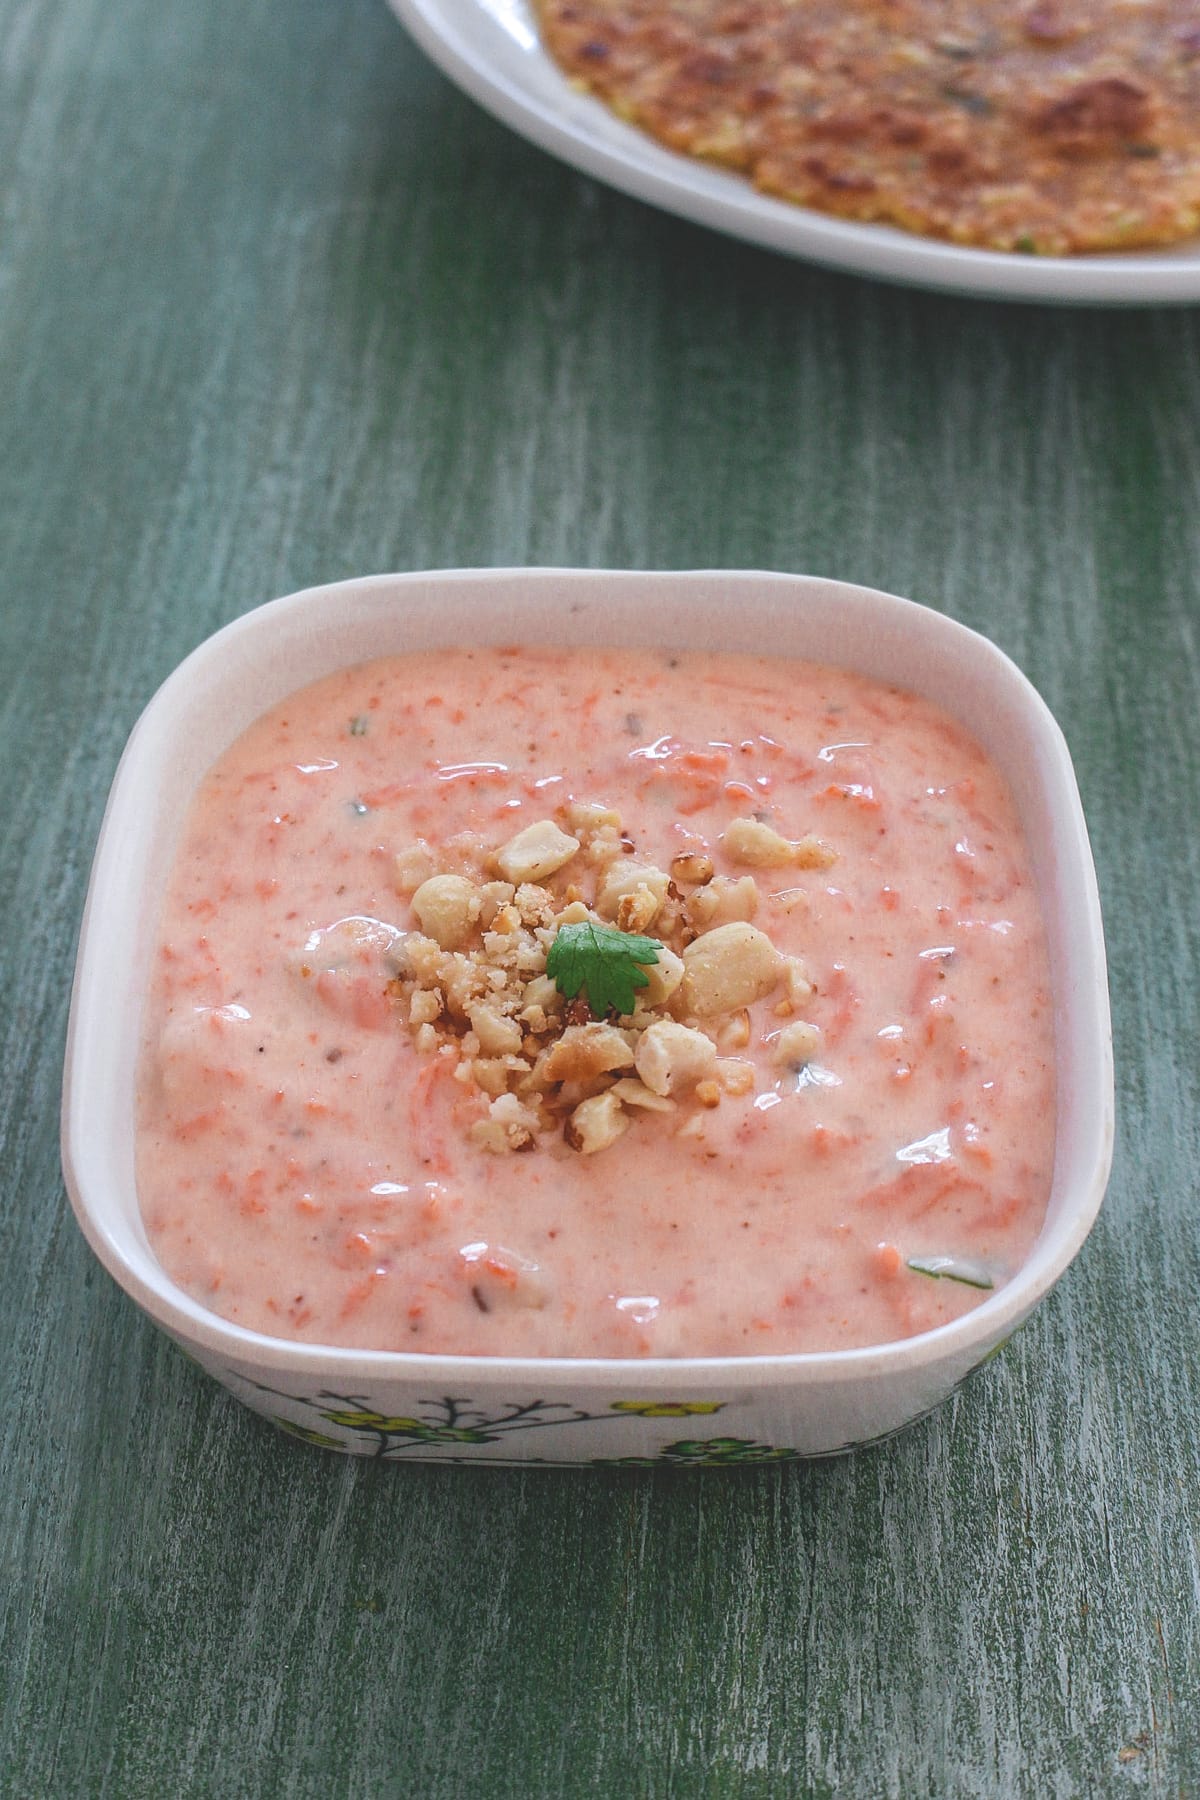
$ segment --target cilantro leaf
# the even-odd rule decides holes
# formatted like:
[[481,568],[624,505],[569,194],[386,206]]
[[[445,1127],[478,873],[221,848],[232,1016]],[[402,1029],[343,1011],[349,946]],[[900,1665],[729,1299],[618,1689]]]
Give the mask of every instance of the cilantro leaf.
[[661,945],[657,940],[588,921],[560,925],[547,957],[546,970],[566,999],[573,999],[584,989],[591,1014],[598,1020],[611,1011],[619,1015],[632,1013],[636,1003],[636,991],[650,984],[642,966],[658,963]]

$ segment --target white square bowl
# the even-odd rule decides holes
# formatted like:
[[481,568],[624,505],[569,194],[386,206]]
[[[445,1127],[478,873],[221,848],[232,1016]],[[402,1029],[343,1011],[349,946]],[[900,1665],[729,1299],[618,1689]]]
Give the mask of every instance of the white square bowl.
[[[157,692],[132,734],[114,781],[95,858],[76,967],[66,1059],[62,1144],[67,1187],[84,1234],[106,1268],[153,1320],[242,1401],[308,1441],[379,1458],[594,1464],[727,1464],[830,1454],[890,1433],[931,1409],[1011,1334],[1070,1264],[1098,1213],[1110,1168],[1113,1126],[1111,1037],[1102,927],[1090,847],[1067,746],[1048,708],[1014,664],[986,639],[932,610],[873,590],[796,575],[732,572],[655,573],[531,569],[438,572],[361,578],[299,593],[248,612],[197,648]],[[1019,1274],[974,1310],[928,1333],[880,1346],[824,1353],[697,1359],[519,1359],[374,1352],[293,1342],[248,1331],[206,1310],[168,1279],[146,1239],[134,1183],[134,1118],[142,1007],[162,895],[187,803],[209,767],[255,718],[291,692],[340,667],[390,654],[467,642],[717,648],[822,662],[897,684],[937,702],[969,728],[1008,780],[1029,845],[1049,940],[1058,1085],[1055,1169],[1044,1229]]]

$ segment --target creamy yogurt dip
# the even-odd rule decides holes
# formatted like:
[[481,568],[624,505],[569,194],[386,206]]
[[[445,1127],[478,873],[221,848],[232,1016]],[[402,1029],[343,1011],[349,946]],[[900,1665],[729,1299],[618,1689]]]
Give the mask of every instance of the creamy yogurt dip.
[[[1054,1157],[1054,1044],[1047,953],[1028,856],[1004,781],[963,727],[919,697],[841,670],[727,654],[524,649],[444,650],[355,666],[297,693],[255,723],[213,768],[193,801],[165,898],[148,999],[138,1099],[137,1190],[154,1251],[178,1285],[221,1316],[277,1337],[379,1349],[516,1356],[764,1355],[892,1342],[959,1316],[1016,1272],[1039,1235]],[[761,936],[775,978],[745,1004],[701,1012],[694,981],[647,1010],[587,1023],[586,999],[552,996],[534,935],[551,944],[570,907],[576,915],[647,934],[693,958],[729,922]],[[624,1065],[529,1091],[563,1029],[625,1039]],[[652,1023],[712,1040],[712,1065],[673,1083],[640,1044]],[[516,1013],[492,1045],[489,1006],[456,1010],[449,960],[467,958]],[[510,1002],[486,947],[524,905],[523,981],[541,982]],[[502,854],[536,824],[578,848],[541,875]],[[671,874],[654,916],[612,898],[630,867]],[[476,910],[451,929],[435,918],[422,885],[449,872]]]

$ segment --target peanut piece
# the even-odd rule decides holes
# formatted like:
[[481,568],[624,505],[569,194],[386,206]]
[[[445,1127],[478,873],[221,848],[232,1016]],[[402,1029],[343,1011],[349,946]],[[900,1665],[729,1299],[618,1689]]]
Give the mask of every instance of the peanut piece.
[[572,802],[567,809],[566,816],[571,829],[583,836],[588,836],[604,827],[619,831],[621,826],[621,819],[618,812],[600,803],[584,802]]
[[654,911],[646,922],[650,922],[666,899],[670,878],[664,871],[654,866],[639,864],[628,858],[610,866],[601,881],[596,894],[596,910],[607,919],[616,918],[621,900],[625,895],[637,895],[640,888],[647,889],[655,902]]
[[837,853],[829,846],[813,835],[809,835],[797,841],[794,847],[794,860],[797,867],[804,869],[824,869],[833,865],[837,859]]
[[562,868],[579,850],[579,840],[566,834],[551,820],[540,820],[526,827],[496,853],[495,862],[505,880],[515,883],[538,882]]
[[675,881],[691,885],[701,886],[710,881],[714,873],[714,866],[710,857],[702,853],[684,853],[673,858],[670,867],[671,876]]
[[725,1091],[731,1095],[741,1095],[752,1091],[755,1085],[754,1065],[742,1059],[734,1058],[720,1060],[717,1065],[717,1076]]
[[500,1154],[530,1148],[540,1123],[536,1114],[524,1107],[515,1095],[505,1093],[490,1102],[487,1116],[471,1125],[469,1134],[472,1141],[479,1148],[494,1154]]
[[797,1006],[802,1006],[810,999],[814,991],[814,987],[805,964],[798,958],[791,957],[787,959],[785,979],[788,998]]
[[718,1031],[717,1040],[719,1048],[723,1051],[728,1051],[746,1048],[750,1044],[751,1033],[750,1018],[747,1010],[743,1008],[722,1023]]
[[464,877],[451,874],[441,874],[430,877],[413,893],[411,903],[423,933],[433,938],[443,950],[457,950],[465,944],[478,913],[478,895],[474,884]]
[[676,1103],[668,1097],[659,1095],[646,1087],[640,1080],[630,1077],[622,1077],[615,1082],[609,1091],[626,1106],[657,1112],[670,1112],[676,1110]]
[[612,1026],[594,1022],[583,1026],[571,1026],[541,1055],[535,1068],[535,1078],[543,1086],[565,1081],[589,1082],[604,1074],[634,1067],[634,1054],[622,1032]]
[[435,872],[436,866],[430,847],[424,840],[418,839],[415,843],[398,852],[393,859],[393,881],[398,892],[411,894]]
[[739,921],[720,926],[696,939],[683,953],[685,975],[678,994],[685,1011],[703,1018],[734,1011],[768,995],[777,985],[785,962],[769,938],[750,923]]
[[798,1071],[813,1059],[819,1047],[821,1034],[817,1026],[805,1021],[797,1021],[784,1028],[772,1042],[772,1060],[778,1065]]
[[718,1063],[715,1044],[704,1033],[669,1020],[660,1020],[648,1027],[639,1040],[634,1056],[634,1064],[643,1084],[655,1094],[669,1096],[684,1092],[712,1075]]
[[503,1015],[494,1005],[483,1002],[468,1006],[467,1010],[473,1032],[478,1040],[480,1052],[486,1058],[518,1053],[522,1043],[522,1031],[516,1021]]
[[622,894],[617,904],[615,919],[619,929],[628,933],[638,934],[645,932],[654,921],[660,910],[661,903],[649,886],[642,883],[631,893]]
[[442,1011],[442,1000],[440,994],[435,990],[415,990],[410,999],[409,1022],[415,1026],[433,1023]]
[[660,1006],[678,989],[683,977],[684,965],[680,957],[664,945],[659,948],[657,964],[643,965],[643,971],[648,978],[648,985],[638,993],[638,1011]]
[[750,818],[739,818],[732,821],[723,836],[723,847],[732,861],[755,867],[767,868],[788,866],[794,863],[794,845],[766,823]]
[[503,1060],[499,1058],[476,1058],[468,1064],[460,1065],[467,1069],[475,1084],[484,1092],[493,1097],[497,1097],[507,1091],[508,1070]]
[[498,912],[513,900],[515,891],[512,884],[500,881],[486,882],[478,891],[479,897],[479,922],[482,929],[486,931],[491,928]]
[[759,899],[758,887],[751,875],[735,879],[725,876],[717,876],[693,895],[688,902],[688,911],[698,931],[702,933],[722,924],[752,919],[757,911]]
[[583,1154],[591,1154],[608,1147],[628,1128],[630,1122],[619,1101],[610,1091],[584,1100],[572,1112],[564,1129],[564,1137],[570,1147]]
[[748,817],[733,820],[724,835],[723,842],[726,853],[733,861],[754,867],[773,868],[792,866],[817,869],[830,866],[836,859],[836,854],[818,839],[810,835],[796,842],[790,841],[763,822]]

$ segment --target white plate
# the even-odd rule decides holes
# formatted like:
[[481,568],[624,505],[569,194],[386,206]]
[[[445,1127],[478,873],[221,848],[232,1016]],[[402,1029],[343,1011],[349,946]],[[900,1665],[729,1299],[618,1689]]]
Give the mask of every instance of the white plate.
[[1179,304],[1200,300],[1200,240],[1173,250],[1071,258],[1030,257],[957,247],[878,226],[842,221],[760,195],[743,179],[670,151],[616,117],[598,101],[575,90],[541,48],[530,0],[387,0],[390,6],[428,55],[452,81],[504,123],[587,174],[678,215],[773,249],[830,266],[910,284],[996,298],[1096,304]]

